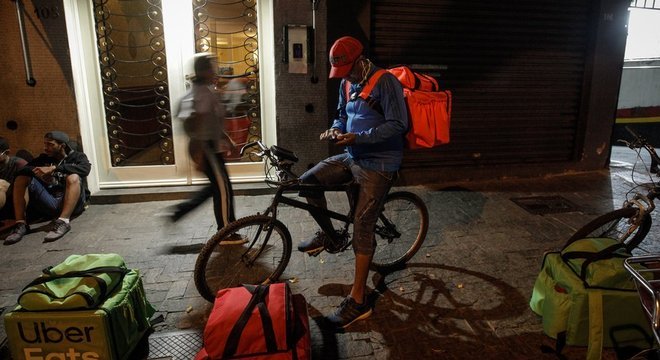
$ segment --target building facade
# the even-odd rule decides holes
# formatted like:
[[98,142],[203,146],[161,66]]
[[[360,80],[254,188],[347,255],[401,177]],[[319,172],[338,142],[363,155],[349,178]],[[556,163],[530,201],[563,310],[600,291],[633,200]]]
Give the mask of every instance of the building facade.
[[[241,142],[257,139],[293,150],[301,160],[295,170],[300,172],[338,149],[317,139],[332,121],[338,95],[338,80],[328,80],[327,49],[337,37],[350,34],[366,42],[368,56],[381,67],[407,63],[412,69],[434,75],[453,95],[451,142],[438,148],[406,152],[401,184],[433,184],[446,181],[505,176],[529,176],[600,169],[607,165],[623,64],[629,1],[605,0],[513,2],[394,1],[246,0],[241,2],[200,0],[25,0],[0,2],[0,44],[5,51],[0,78],[0,135],[8,138],[13,148],[41,152],[43,133],[53,129],[67,131],[94,162],[89,184],[93,192],[100,189],[195,184],[203,179],[188,161],[182,123],[176,118],[177,102],[189,85],[191,71],[189,60],[196,52],[210,51],[218,55],[222,82],[218,84],[236,121],[236,138]],[[233,182],[258,181],[263,174],[263,165],[235,154],[229,167]]]

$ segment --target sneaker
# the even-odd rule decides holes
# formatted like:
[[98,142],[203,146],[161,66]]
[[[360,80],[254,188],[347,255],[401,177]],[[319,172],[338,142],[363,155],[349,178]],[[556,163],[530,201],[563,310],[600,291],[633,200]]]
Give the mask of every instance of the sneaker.
[[51,230],[45,235],[44,242],[51,242],[59,239],[71,230],[71,225],[59,219],[55,219],[51,224]]
[[20,241],[25,234],[29,231],[29,228],[27,224],[23,222],[17,222],[12,230],[12,231],[5,239],[3,244],[6,245],[11,245],[16,243]]
[[224,239],[222,239],[220,244],[223,245],[241,245],[247,243],[248,241],[247,237],[241,234],[237,233],[233,233],[228,237]]
[[179,221],[186,213],[187,212],[184,212],[177,207],[175,207],[170,210],[171,212],[169,216],[168,217],[170,221],[174,223]]
[[330,323],[339,328],[345,328],[347,327],[356,321],[364,319],[370,316],[372,312],[372,309],[366,300],[363,304],[357,304],[353,298],[349,296],[347,296],[335,311],[334,313],[327,317],[327,319]]
[[323,250],[325,246],[324,247],[325,240],[326,242],[327,237],[325,233],[321,231],[317,231],[314,237],[303,241],[298,244],[298,250],[302,252],[311,253],[309,254],[317,253]]
[[171,206],[153,215],[157,217],[163,218],[173,223],[176,222],[181,219],[181,218],[184,214],[179,210],[178,206]]

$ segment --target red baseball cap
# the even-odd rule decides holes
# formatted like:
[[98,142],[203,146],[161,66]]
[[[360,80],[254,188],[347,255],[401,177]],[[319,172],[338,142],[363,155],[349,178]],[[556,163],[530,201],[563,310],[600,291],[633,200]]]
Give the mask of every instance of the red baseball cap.
[[330,50],[329,55],[329,60],[331,67],[329,78],[342,78],[347,76],[350,72],[353,66],[353,64],[363,52],[363,46],[359,40],[349,36],[344,36],[335,41]]

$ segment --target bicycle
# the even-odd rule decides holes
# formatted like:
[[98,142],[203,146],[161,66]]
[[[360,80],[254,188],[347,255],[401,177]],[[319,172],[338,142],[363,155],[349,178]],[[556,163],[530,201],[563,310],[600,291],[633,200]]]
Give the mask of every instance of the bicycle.
[[[207,300],[212,303],[218,290],[243,284],[264,284],[277,281],[284,271],[291,257],[292,238],[287,226],[277,218],[279,204],[283,204],[300,209],[318,211],[343,224],[340,230],[328,232],[330,241],[325,242],[323,252],[338,253],[347,249],[351,244],[349,229],[352,222],[352,204],[350,195],[348,215],[311,205],[287,195],[301,190],[334,191],[352,192],[356,184],[352,182],[331,186],[301,184],[298,177],[290,168],[299,160],[294,153],[277,146],[266,147],[260,140],[246,144],[241,150],[242,155],[246,149],[256,146],[258,150],[251,153],[250,157],[264,160],[265,183],[277,189],[271,203],[264,212],[241,218],[225,226],[209,239],[200,252],[195,265],[194,278],[197,290]],[[395,191],[387,195],[375,229],[376,247],[371,269],[376,271],[391,270],[403,265],[415,255],[425,239],[428,228],[428,211],[422,199],[409,191]],[[246,238],[242,244],[235,244],[225,240],[233,234],[239,234]]]
[[[642,149],[646,150],[651,158],[651,163],[647,170],[651,179],[651,184],[638,184],[629,191],[621,208],[599,216],[579,229],[568,241],[567,245],[579,239],[591,237],[605,237],[617,239],[620,243],[624,244],[629,253],[639,245],[649,232],[652,222],[651,213],[655,208],[654,200],[660,195],[660,184],[653,181],[653,174],[660,176],[658,169],[660,158],[652,145],[644,138],[627,126],[627,131],[632,135],[633,141],[618,140],[631,149],[635,150],[639,160]],[[646,188],[645,193],[638,191],[637,188]],[[633,182],[635,168],[633,166]]]

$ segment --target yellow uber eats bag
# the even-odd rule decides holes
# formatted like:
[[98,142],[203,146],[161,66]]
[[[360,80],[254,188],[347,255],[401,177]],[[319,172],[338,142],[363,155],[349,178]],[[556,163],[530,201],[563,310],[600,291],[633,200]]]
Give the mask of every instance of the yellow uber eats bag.
[[88,255],[73,255],[57,266],[45,270],[43,275],[27,286],[19,298],[19,305],[3,318],[13,360],[54,359],[105,360],[127,360],[138,343],[151,327],[149,320],[154,312],[146,297],[138,270],[126,269],[122,258],[115,254],[92,254]]
[[612,239],[604,238],[589,238],[575,241],[567,246],[560,252],[545,253],[542,269],[536,280],[530,302],[531,309],[542,317],[543,329],[547,335],[557,340],[555,352],[560,353],[564,345],[588,346],[587,359],[593,360],[601,358],[603,346],[621,348],[632,346],[643,349],[650,348],[653,342],[648,321],[643,311],[635,285],[623,266],[623,260],[629,256],[623,245]]

